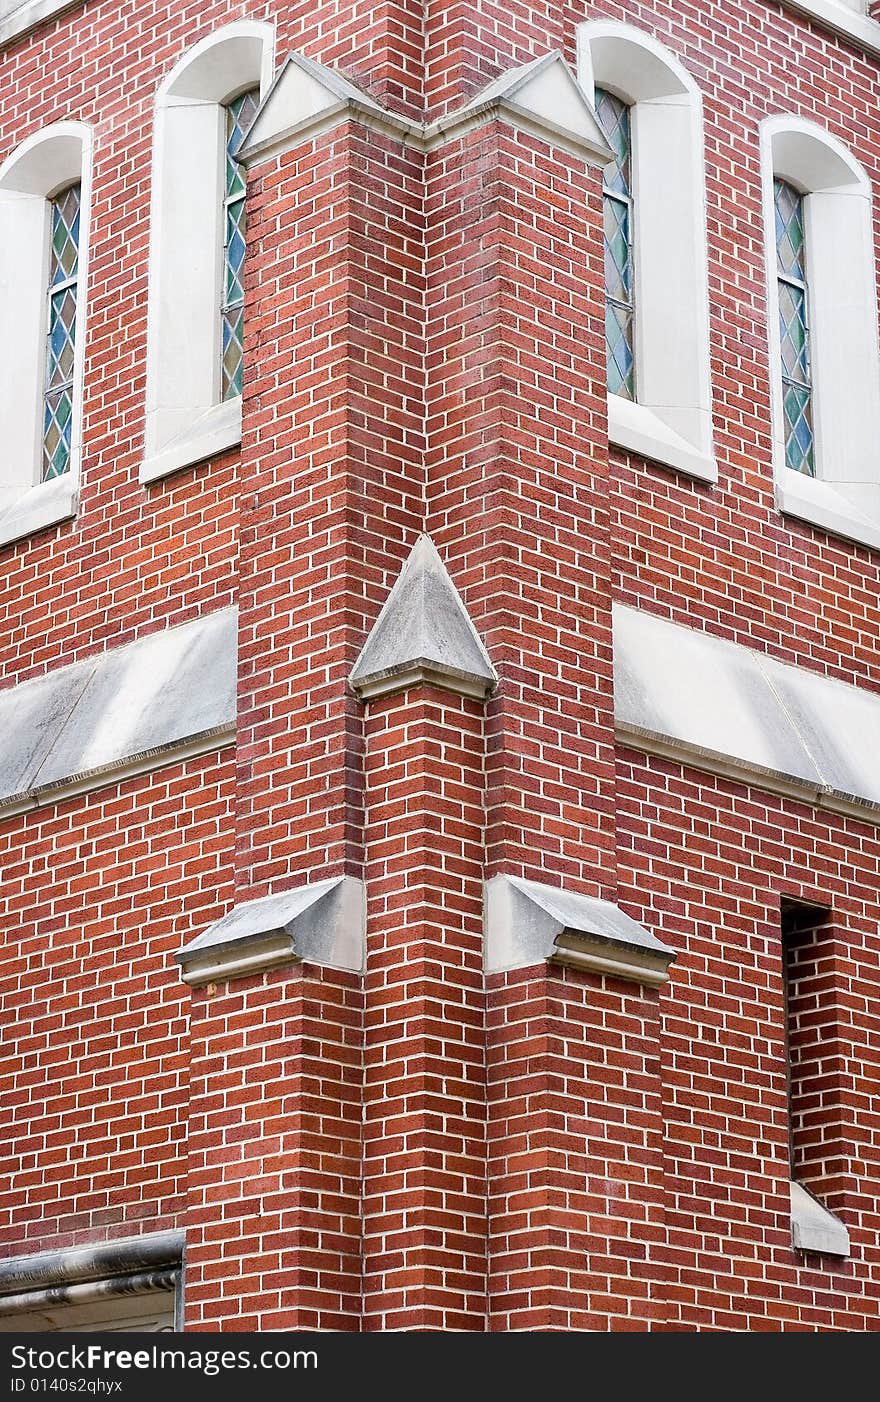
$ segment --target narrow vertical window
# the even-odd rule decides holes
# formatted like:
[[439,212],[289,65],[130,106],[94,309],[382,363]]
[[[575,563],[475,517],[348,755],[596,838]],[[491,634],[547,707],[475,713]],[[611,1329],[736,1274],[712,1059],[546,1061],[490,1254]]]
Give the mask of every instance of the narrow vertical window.
[[782,903],[782,942],[786,1031],[786,1053],[788,1096],[789,1150],[791,1177],[801,1181],[821,1178],[837,1109],[833,1081],[828,1069],[834,1060],[835,1025],[833,1001],[834,965],[832,935],[828,909],[794,902]]
[[809,302],[803,196],[787,182],[775,178],[774,193],[783,408],[786,464],[789,469],[815,476],[809,317]]
[[245,174],[236,157],[259,105],[259,90],[255,88],[244,92],[226,106],[224,230],[224,270],[221,312],[222,330],[221,392],[224,401],[242,394],[244,314],[244,295],[242,277],[245,248],[246,218],[246,185]]
[[840,985],[841,951],[835,939],[834,926],[829,909],[793,900],[782,900],[781,913],[786,1069],[788,1100],[788,1150],[793,1244],[796,1249],[843,1257],[849,1255],[850,1245],[847,1227],[825,1204],[827,1194],[840,1195],[842,1168],[852,1153],[852,1102],[845,1093],[848,1066],[853,1062],[852,1029],[841,1026],[841,996],[847,1000],[847,984]]
[[81,187],[78,183],[68,187],[51,201],[51,236],[48,299],[48,338],[42,445],[42,479],[47,480],[62,475],[70,469],[73,401],[81,199]]
[[606,90],[596,87],[595,96],[597,116],[606,138],[614,153],[614,160],[605,167],[603,185],[604,248],[605,261],[607,374],[609,393],[635,400],[633,221],[631,113],[628,105]]

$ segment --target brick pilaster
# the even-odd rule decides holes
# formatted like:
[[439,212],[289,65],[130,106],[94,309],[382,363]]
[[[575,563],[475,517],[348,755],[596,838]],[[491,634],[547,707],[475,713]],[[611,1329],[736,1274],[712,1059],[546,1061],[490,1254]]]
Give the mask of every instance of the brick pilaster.
[[366,1329],[484,1330],[485,1326],[485,1099],[482,937],[483,705],[479,702],[424,686],[368,703],[366,753],[368,936],[366,985],[363,1195],[364,1263],[364,1325]]

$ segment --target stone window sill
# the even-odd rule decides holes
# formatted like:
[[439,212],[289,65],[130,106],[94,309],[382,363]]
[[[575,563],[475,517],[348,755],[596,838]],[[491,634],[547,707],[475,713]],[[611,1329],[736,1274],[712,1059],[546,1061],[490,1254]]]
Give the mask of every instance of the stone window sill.
[[608,400],[609,426],[609,440],[612,444],[652,461],[658,462],[707,483],[717,483],[718,473],[714,457],[703,452],[668,426],[649,408],[610,394]]
[[241,424],[242,400],[238,397],[214,406],[198,418],[182,433],[160,450],[147,456],[141,465],[140,480],[142,484],[148,484],[206,460],[238,445],[241,440]]
[[874,56],[880,56],[880,23],[865,14],[860,14],[839,0],[781,0],[783,6],[817,22],[824,27],[844,37]]
[[872,487],[868,484],[835,483],[818,480],[784,468],[778,475],[776,488],[777,502],[781,511],[817,526],[834,535],[874,549],[880,549],[880,511],[875,511],[869,497],[876,496],[880,504],[880,486]]
[[45,482],[41,482],[30,488],[0,512],[0,546],[28,537],[42,530],[74,517],[77,511],[78,495],[77,485],[69,473]]

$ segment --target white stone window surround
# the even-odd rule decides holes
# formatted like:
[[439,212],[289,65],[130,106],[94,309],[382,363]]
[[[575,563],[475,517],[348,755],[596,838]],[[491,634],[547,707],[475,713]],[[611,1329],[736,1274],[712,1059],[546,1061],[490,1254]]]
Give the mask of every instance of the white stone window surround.
[[[785,115],[764,119],[760,136],[767,280],[773,457],[776,498],[780,509],[836,535],[880,549],[880,353],[878,339],[872,191],[864,170],[843,143],[812,122]],[[773,177],[784,179],[804,194],[806,253],[810,301],[815,477],[793,471],[785,464],[785,432],[782,404]]]
[[224,26],[190,48],[158,88],[155,113],[149,276],[145,453],[139,480],[149,483],[235,446],[241,439],[241,399],[220,400],[220,308],[223,271],[223,219],[225,139],[224,105],[243,91],[258,85],[263,96],[271,82],[274,64],[274,27],[266,22],[242,21]]
[[597,86],[610,90],[632,106],[633,176],[635,228],[635,342],[637,403],[609,395],[609,439],[619,446],[713,484],[717,479],[712,434],[705,178],[703,152],[702,98],[697,84],[673,55],[651,36],[625,23],[597,21],[578,26],[578,75],[591,102]]
[[[86,124],[63,120],[39,131],[21,143],[0,167],[0,422],[4,426],[0,462],[0,546],[22,538],[76,515],[82,454],[82,415],[88,292],[88,274],[93,132]],[[79,181],[81,189],[77,323],[73,377],[73,415],[69,472],[53,479],[41,481],[43,395],[45,387],[48,316],[47,288],[51,231],[51,201],[60,190]]]

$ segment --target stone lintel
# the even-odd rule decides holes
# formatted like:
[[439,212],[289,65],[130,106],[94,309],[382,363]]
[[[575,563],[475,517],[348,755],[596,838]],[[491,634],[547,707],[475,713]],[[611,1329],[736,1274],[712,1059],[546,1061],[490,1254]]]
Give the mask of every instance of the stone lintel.
[[169,1272],[180,1271],[184,1245],[184,1234],[180,1231],[170,1231],[9,1258],[0,1262],[0,1312],[5,1308],[8,1300],[37,1292],[57,1291],[120,1278],[166,1276]]
[[62,799],[222,748],[234,742],[236,723],[237,616],[235,608],[210,613],[188,623],[150,633],[132,642],[0,690],[0,818],[56,803]]
[[640,610],[614,605],[615,731],[620,743],[876,825],[880,822],[880,697],[874,691],[778,659],[768,654]]

